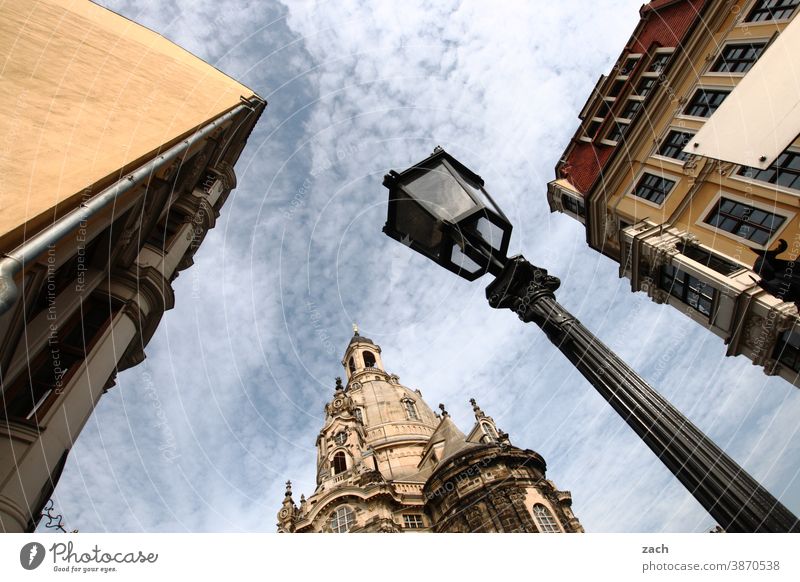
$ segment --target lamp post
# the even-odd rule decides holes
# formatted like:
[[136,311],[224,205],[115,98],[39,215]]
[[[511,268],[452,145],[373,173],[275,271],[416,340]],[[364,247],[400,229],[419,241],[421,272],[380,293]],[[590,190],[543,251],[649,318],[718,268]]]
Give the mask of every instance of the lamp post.
[[383,179],[389,191],[388,218],[383,232],[471,282],[487,272],[496,278],[485,290],[490,307],[515,311],[523,322],[534,322],[608,402],[720,525],[728,532],[799,532],[800,524],[795,516],[564,308],[554,298],[560,281],[521,256],[507,257],[512,225],[486,191],[482,179],[438,146],[430,157],[400,173],[392,171]]

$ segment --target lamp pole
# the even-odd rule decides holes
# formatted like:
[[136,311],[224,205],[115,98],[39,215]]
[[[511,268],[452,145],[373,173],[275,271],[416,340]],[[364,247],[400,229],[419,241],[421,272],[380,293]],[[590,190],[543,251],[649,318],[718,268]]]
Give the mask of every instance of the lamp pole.
[[388,218],[383,232],[470,282],[488,272],[497,278],[485,290],[491,308],[511,309],[525,322],[535,322],[562,352],[720,525],[728,532],[800,532],[800,523],[795,516],[564,308],[554,298],[561,281],[521,257],[506,257],[512,225],[486,190],[483,179],[438,146],[430,157],[400,173],[390,171],[383,183],[389,190]]
[[489,268],[497,277],[485,290],[490,307],[512,309],[523,322],[533,322],[543,330],[554,345],[564,354],[719,524],[726,532],[799,532],[800,524],[794,515],[685,417],[610,349],[601,342],[567,310],[556,301],[554,292],[560,285],[559,280],[518,255],[506,260],[501,269],[499,260]]

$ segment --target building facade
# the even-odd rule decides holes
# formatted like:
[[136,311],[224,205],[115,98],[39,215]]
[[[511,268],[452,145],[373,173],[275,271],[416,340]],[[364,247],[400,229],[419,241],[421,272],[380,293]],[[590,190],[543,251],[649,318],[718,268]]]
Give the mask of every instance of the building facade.
[[235,164],[266,103],[251,90],[153,32],[92,3],[68,3],[46,0],[36,3],[4,3],[0,9],[0,46],[5,57],[0,103],[4,113],[0,123],[0,174],[4,176],[0,199],[0,395],[0,532],[33,531],[66,462],[70,448],[102,395],[114,386],[116,374],[144,360],[144,350],[163,314],[175,304],[172,282],[188,266],[236,183]]
[[644,292],[656,303],[669,304],[725,340],[728,356],[744,355],[770,375],[777,375],[800,386],[800,331],[797,308],[789,290],[776,285],[768,293],[764,271],[752,267],[766,250],[779,250],[792,263],[800,251],[797,210],[800,193],[800,142],[797,138],[765,171],[692,154],[693,137],[800,11],[800,0],[655,0],[641,8],[639,23],[610,74],[601,76],[579,116],[581,124],[556,166],[556,178],[548,184],[547,196],[551,211],[563,212],[585,226],[588,246],[619,262],[619,276],[629,278],[632,292]]
[[571,507],[571,495],[547,480],[545,460],[535,451],[514,447],[505,433],[471,400],[476,423],[467,435],[460,431],[441,403],[436,414],[423,399],[421,392],[402,385],[397,375],[385,371],[379,346],[356,332],[347,348],[342,362],[348,380],[344,386],[338,377],[332,399],[325,407],[325,423],[317,438],[317,490],[307,499],[302,495],[298,506],[294,501],[290,482],[278,515],[278,531],[288,533],[343,532],[584,532]]

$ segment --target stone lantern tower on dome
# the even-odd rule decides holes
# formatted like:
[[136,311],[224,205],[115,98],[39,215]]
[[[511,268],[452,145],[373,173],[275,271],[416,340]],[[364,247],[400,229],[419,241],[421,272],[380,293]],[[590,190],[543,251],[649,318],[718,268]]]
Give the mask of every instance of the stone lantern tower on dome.
[[571,493],[559,490],[545,477],[546,461],[537,453],[512,446],[507,435],[471,400],[477,422],[467,436],[457,428],[442,404],[436,414],[423,399],[421,392],[402,385],[398,376],[385,371],[379,345],[355,331],[342,360],[348,382],[337,377],[332,400],[325,405],[325,423],[317,438],[317,486],[313,494],[296,505],[289,482],[276,524],[279,532],[392,532],[415,531],[438,532],[583,532],[583,527],[571,511]]

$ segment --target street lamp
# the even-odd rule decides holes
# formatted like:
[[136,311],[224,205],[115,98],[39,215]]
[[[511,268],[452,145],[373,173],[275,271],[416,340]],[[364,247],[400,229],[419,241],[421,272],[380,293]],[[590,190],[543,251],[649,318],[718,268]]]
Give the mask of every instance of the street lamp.
[[534,322],[622,417],[726,532],[799,532],[800,523],[796,517],[554,299],[561,281],[519,256],[506,257],[512,225],[485,190],[483,180],[438,146],[431,156],[401,173],[391,171],[383,180],[389,191],[388,217],[384,232],[471,282],[489,271],[496,278],[485,290],[491,308],[510,308],[525,322]]

